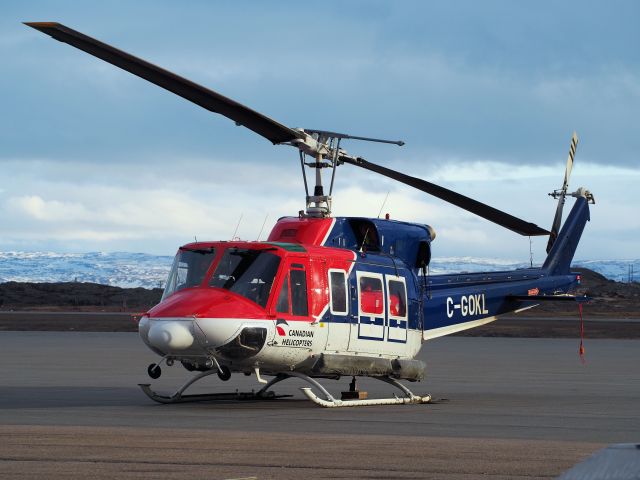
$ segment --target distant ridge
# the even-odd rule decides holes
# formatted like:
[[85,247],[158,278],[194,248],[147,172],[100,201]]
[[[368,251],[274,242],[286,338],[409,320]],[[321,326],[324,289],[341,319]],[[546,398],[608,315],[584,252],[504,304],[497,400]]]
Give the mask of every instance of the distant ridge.
[[[145,287],[149,289],[163,287],[173,260],[173,256],[140,253],[118,252],[107,253],[101,252],[78,253],[32,252],[0,252],[0,283],[12,281],[19,282],[88,282],[125,288]],[[430,274],[506,270],[529,267],[529,263],[492,258],[464,257],[436,257],[432,260]],[[585,267],[597,272],[609,279],[624,282],[628,281],[629,265],[633,265],[635,281],[640,281],[640,259],[633,260],[579,260],[574,262],[574,267]]]
[[100,252],[78,253],[30,252],[0,252],[0,283],[11,281],[20,282],[87,282],[126,288],[144,287],[149,289],[163,287],[174,257],[140,253],[118,252],[108,253]]

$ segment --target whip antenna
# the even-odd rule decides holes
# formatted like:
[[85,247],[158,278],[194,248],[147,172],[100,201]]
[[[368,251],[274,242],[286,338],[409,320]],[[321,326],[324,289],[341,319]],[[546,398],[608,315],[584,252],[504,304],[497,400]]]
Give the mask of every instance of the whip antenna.
[[231,241],[232,239],[232,241],[236,239],[236,235],[238,231],[239,227],[243,217],[243,214],[241,214],[234,232]]
[[268,214],[266,214],[261,228],[257,238],[257,241],[259,241],[268,217]]
[[380,218],[380,216],[383,210],[389,196],[390,192],[390,190],[389,190],[386,195],[384,201],[383,201],[378,214],[377,217],[378,218]]

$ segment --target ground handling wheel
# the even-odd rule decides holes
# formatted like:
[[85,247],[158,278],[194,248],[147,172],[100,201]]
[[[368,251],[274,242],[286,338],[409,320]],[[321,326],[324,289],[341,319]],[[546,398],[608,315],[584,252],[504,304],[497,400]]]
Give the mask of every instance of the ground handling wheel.
[[230,369],[226,366],[222,365],[223,366],[220,366],[217,374],[221,381],[227,381],[231,378],[231,373]]
[[161,375],[162,372],[160,366],[154,363],[153,363],[148,366],[147,372],[150,378],[154,379],[158,379]]

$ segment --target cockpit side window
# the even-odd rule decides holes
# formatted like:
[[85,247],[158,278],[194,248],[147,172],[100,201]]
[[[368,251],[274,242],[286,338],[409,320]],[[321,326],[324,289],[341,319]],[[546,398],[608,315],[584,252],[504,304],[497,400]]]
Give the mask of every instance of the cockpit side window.
[[276,274],[280,265],[280,257],[268,251],[248,249],[228,248],[224,253],[214,272],[208,286],[225,289],[240,295],[252,301],[265,308],[267,303]]
[[276,307],[276,312],[296,316],[308,316],[308,306],[307,287],[306,272],[303,265],[299,264],[293,264],[289,272],[283,280],[281,289],[278,296]]
[[307,287],[305,270],[292,269],[290,272],[291,286],[291,292],[292,314],[299,316],[308,316],[308,310]]
[[289,276],[287,275],[284,280],[278,297],[276,309],[278,313],[290,313],[289,290]]

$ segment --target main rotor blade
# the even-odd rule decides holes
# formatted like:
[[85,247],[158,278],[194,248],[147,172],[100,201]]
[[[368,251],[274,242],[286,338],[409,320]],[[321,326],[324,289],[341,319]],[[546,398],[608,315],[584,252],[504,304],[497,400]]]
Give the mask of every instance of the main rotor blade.
[[558,199],[558,202],[546,250],[549,254],[558,235],[562,219],[563,208],[567,191],[578,142],[578,138],[575,131],[572,136],[565,172],[563,183]]
[[548,235],[549,232],[536,225],[513,216],[470,198],[432,183],[371,163],[360,157],[356,158],[341,156],[339,160],[383,175],[420,190],[459,207],[524,236],[533,236]]
[[38,30],[60,41],[64,42],[142,78],[184,98],[208,110],[222,115],[266,138],[275,144],[287,142],[304,137],[303,134],[289,128],[270,118],[218,93],[118,49],[58,23],[52,22],[25,22],[26,25]]

